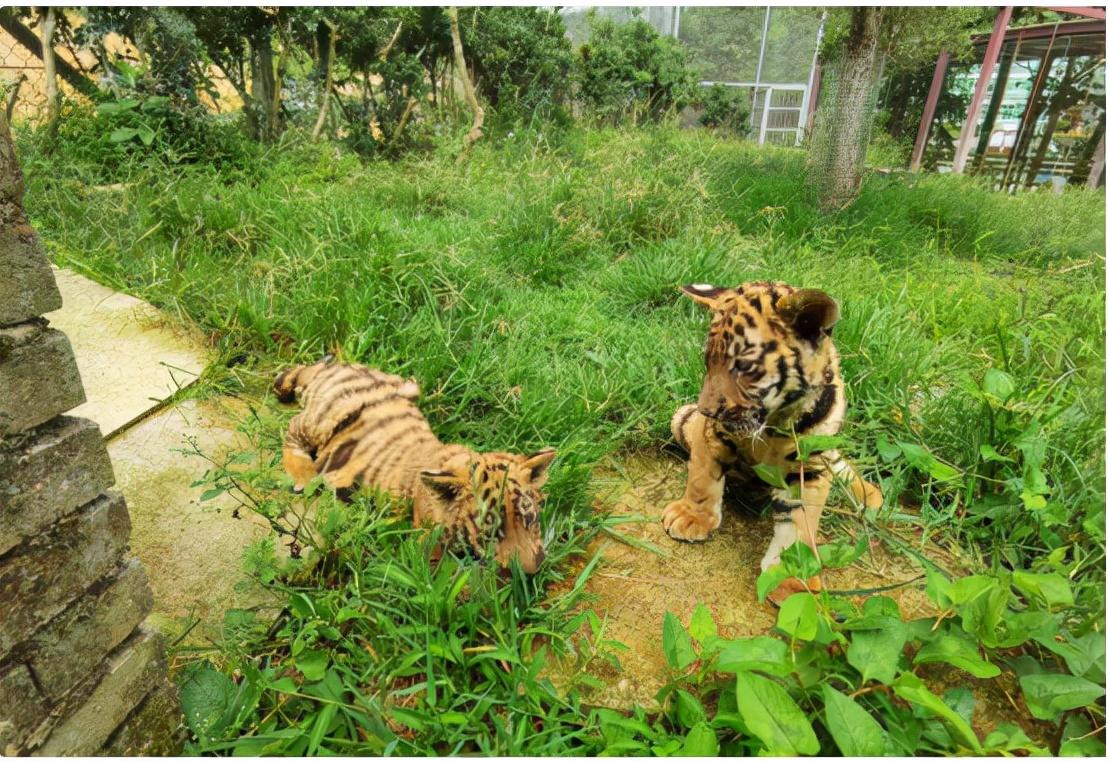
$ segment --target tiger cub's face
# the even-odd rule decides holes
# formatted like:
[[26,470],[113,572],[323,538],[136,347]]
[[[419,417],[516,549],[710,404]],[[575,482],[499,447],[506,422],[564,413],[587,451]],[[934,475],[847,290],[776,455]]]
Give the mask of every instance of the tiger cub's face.
[[539,516],[545,497],[541,489],[546,480],[548,468],[556,454],[554,450],[544,450],[531,456],[502,453],[470,453],[467,459],[448,462],[443,470],[421,472],[422,481],[442,504],[442,514],[448,517],[448,532],[479,553],[491,543],[495,543],[495,558],[503,566],[508,566],[513,556],[517,556],[522,569],[528,573],[535,573],[545,557]]
[[698,408],[702,414],[716,421],[733,434],[748,435],[756,433],[779,413],[786,414],[812,400],[828,382],[830,333],[839,315],[838,305],[826,293],[813,289],[798,289],[780,282],[751,282],[732,288],[721,288],[704,284],[682,286],[682,293],[711,310],[712,320],[705,348],[706,375],[698,401]]

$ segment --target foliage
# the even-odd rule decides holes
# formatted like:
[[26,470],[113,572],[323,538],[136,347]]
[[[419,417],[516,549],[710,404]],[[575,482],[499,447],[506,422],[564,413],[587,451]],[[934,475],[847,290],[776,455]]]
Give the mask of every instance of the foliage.
[[740,137],[750,135],[750,110],[749,99],[744,91],[727,87],[717,83],[704,90],[701,102],[703,109],[700,119],[700,123]]
[[[565,656],[583,670],[603,644],[591,628],[596,616],[574,613],[596,559],[557,595],[545,595],[546,587],[566,581],[565,559],[582,555],[600,525],[587,506],[557,505],[543,523],[551,553],[538,576],[527,576],[516,565],[504,579],[496,567],[433,552],[437,535],[412,529],[404,506],[383,496],[361,495],[345,506],[317,483],[308,487],[306,499],[293,495],[279,464],[279,445],[290,411],[255,409],[241,427],[248,446],[219,460],[194,449],[210,466],[195,486],[205,487],[201,501],[229,492],[242,506],[269,519],[278,532],[252,548],[247,569],[278,596],[284,606],[274,622],[249,610],[230,610],[225,617],[223,649],[192,651],[180,676],[182,704],[193,736],[190,752],[263,755],[480,753],[486,755],[553,755],[580,747],[590,721],[571,685],[555,688],[547,674],[547,662]],[[292,549],[293,558],[284,560],[274,551],[277,538]]]
[[[933,617],[905,620],[893,598],[868,597],[860,608],[848,599],[802,593],[789,597],[780,608],[774,634],[732,640],[719,636],[711,613],[700,604],[685,627],[671,614],[666,617],[661,643],[674,678],[656,696],[664,710],[652,721],[639,709],[630,719],[611,710],[599,710],[606,754],[906,756],[949,755],[1103,754],[1103,742],[1088,736],[1090,723],[1103,724],[1105,653],[1102,633],[1076,635],[1063,628],[1063,612],[1071,591],[1063,575],[972,575],[952,581],[935,569],[928,572],[928,596],[940,613]],[[1031,716],[1055,724],[1056,747],[1048,750],[1013,723],[1002,723],[983,737],[973,730],[975,694],[963,684],[935,694],[932,689],[935,664],[954,669],[977,688],[987,681],[1016,678]],[[818,557],[800,543],[783,553],[784,574],[808,577],[822,568],[851,563],[865,547],[864,538],[859,549],[825,546]]]
[[627,119],[634,123],[656,121],[663,116],[686,105],[693,97],[696,79],[688,66],[687,53],[681,44],[672,38],[661,35],[641,17],[635,17],[629,23],[619,24],[590,11],[587,18],[590,29],[589,40],[578,49],[573,69],[579,99],[586,110],[598,121],[615,124]]
[[556,10],[534,7],[489,7],[462,14],[462,30],[465,50],[475,74],[475,87],[491,107],[501,124],[517,122],[539,127],[550,121],[563,122],[569,117],[565,111],[569,95],[568,80],[573,57],[561,16]]
[[[442,438],[489,449],[559,449],[543,520],[567,554],[592,532],[590,472],[601,459],[669,442],[668,416],[699,389],[704,316],[675,291],[680,283],[778,279],[826,289],[843,304],[835,335],[851,402],[843,449],[885,491],[887,507],[857,516],[869,531],[900,530],[953,548],[977,571],[966,580],[932,581],[942,621],[903,623],[905,640],[896,651],[855,624],[885,611],[852,611],[840,601],[801,597],[781,615],[791,638],[725,648],[784,650],[789,675],[744,668],[744,694],[804,708],[812,730],[776,734],[759,716],[743,716],[729,671],[723,686],[704,658],[704,616],[687,642],[669,622],[666,649],[684,680],[668,695],[665,716],[587,717],[552,700],[536,676],[532,697],[503,692],[514,683],[485,675],[476,652],[454,662],[426,650],[426,633],[471,634],[476,624],[435,615],[388,641],[387,670],[396,670],[406,638],[422,637],[423,664],[408,665],[418,721],[427,722],[428,684],[460,715],[436,714],[421,733],[438,741],[433,750],[496,748],[505,753],[661,749],[784,749],[868,748],[873,737],[846,738],[841,728],[870,727],[857,712],[871,716],[896,749],[946,750],[974,745],[962,726],[965,699],[930,687],[931,670],[982,662],[1002,669],[1005,687],[1078,749],[1102,723],[1096,691],[1103,682],[1073,655],[1094,647],[1104,612],[1103,193],[1082,190],[1008,197],[961,176],[869,177],[851,209],[825,218],[805,190],[803,153],[654,126],[643,130],[569,130],[556,145],[530,138],[477,145],[464,165],[446,157],[365,163],[338,144],[289,141],[236,172],[197,164],[154,165],[136,136],[114,167],[90,152],[41,153],[30,133],[19,134],[30,215],[54,259],[198,323],[224,359],[245,355],[242,373],[264,384],[284,362],[337,354],[419,379],[425,412]],[[330,667],[340,671],[342,704],[373,700],[398,749],[414,751],[383,699],[340,670],[363,666],[375,685],[403,686],[371,665],[359,642],[331,618],[354,600],[355,579],[381,579],[397,567],[424,586],[484,573],[466,562],[443,572],[419,536],[386,513],[385,503],[365,503],[332,540],[317,540],[346,565],[311,567],[294,583],[270,577],[290,605],[297,594],[324,601],[310,620],[283,618],[271,657],[253,624],[249,650],[209,656],[218,677],[200,677],[199,695],[252,686],[260,703],[216,734],[197,726],[197,742],[215,747],[256,719],[280,750],[306,751],[316,728],[326,749],[349,750],[357,721],[318,697],[296,666],[291,645],[310,624]],[[528,587],[512,631],[494,618],[492,600],[520,593],[484,582],[470,600],[482,637],[500,638],[527,669],[536,653],[513,644],[548,625],[564,646],[572,635],[550,609],[560,593]],[[257,495],[286,495],[275,463],[282,418],[259,408]],[[552,718],[540,733],[503,719],[466,692],[484,680],[511,716]],[[413,624],[416,605],[367,585],[360,606],[386,601]],[[975,737],[984,750],[1029,744],[1010,728],[1006,737]],[[548,561],[538,585],[569,574],[564,556]],[[601,651],[602,624],[585,619],[590,642]],[[257,552],[258,572],[272,568],[270,552]],[[862,660],[865,650],[892,653],[889,659]],[[323,627],[336,627],[342,638],[318,638]],[[285,676],[305,690],[282,694]],[[323,525],[332,507],[319,495]]]

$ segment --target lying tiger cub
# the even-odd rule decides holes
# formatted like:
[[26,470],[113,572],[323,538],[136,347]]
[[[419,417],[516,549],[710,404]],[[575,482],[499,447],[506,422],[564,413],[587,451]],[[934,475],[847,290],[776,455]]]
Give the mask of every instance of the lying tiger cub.
[[360,486],[369,486],[413,500],[413,522],[445,526],[445,543],[470,548],[478,557],[495,537],[497,562],[506,567],[514,554],[525,572],[534,574],[545,557],[538,516],[544,499],[541,489],[556,452],[547,449],[528,457],[507,453],[478,453],[458,444],[443,445],[413,402],[420,395],[416,382],[359,365],[322,362],[309,366],[297,366],[279,374],[273,386],[279,401],[290,403],[300,394],[304,409],[291,419],[283,447],[283,466],[300,492],[317,473],[345,499]]
[[[673,539],[703,542],[720,524],[725,480],[749,493],[769,489],[752,470],[759,465],[774,467],[784,474],[785,488],[772,489],[771,500],[775,520],[773,538],[760,564],[763,571],[779,562],[781,552],[799,538],[815,550],[820,517],[834,477],[843,478],[856,498],[872,508],[883,503],[879,488],[864,481],[835,449],[812,453],[804,465],[798,463],[797,438],[807,435],[835,435],[841,429],[846,407],[838,355],[830,337],[840,312],[835,301],[821,290],[794,288],[783,283],[751,282],[731,289],[698,284],[681,287],[686,296],[710,309],[713,316],[705,349],[706,376],[697,403],[679,407],[670,424],[674,437],[689,454],[686,495],[663,509],[663,526]],[[806,587],[797,579],[786,580],[769,597],[775,604]],[[808,589],[819,590],[819,578],[807,580]]]

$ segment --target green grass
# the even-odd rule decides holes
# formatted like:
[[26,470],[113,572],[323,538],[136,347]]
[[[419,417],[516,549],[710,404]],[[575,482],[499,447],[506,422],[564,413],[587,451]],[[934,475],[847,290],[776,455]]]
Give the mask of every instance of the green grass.
[[[888,507],[875,521],[889,520],[900,502],[927,533],[961,545],[982,569],[1022,568],[1068,576],[1078,592],[1068,619],[1078,630],[1094,626],[1104,612],[1104,194],[1079,190],[1005,198],[959,176],[870,177],[849,211],[821,217],[804,184],[804,153],[661,128],[643,131],[570,131],[552,143],[528,136],[477,147],[465,163],[438,156],[365,164],[329,145],[286,144],[269,150],[245,170],[158,166],[156,158],[113,171],[110,188],[96,166],[60,152],[43,157],[24,139],[28,210],[55,261],[136,294],[210,331],[225,359],[244,353],[262,377],[293,360],[315,359],[328,351],[420,380],[423,408],[441,437],[484,449],[558,448],[545,520],[570,547],[595,528],[588,483],[601,459],[664,445],[671,412],[698,392],[706,317],[675,290],[683,282],[733,283],[768,278],[825,289],[840,301],[843,317],[835,333],[849,392],[848,453],[884,487]],[[454,748],[454,736],[436,736],[436,750],[554,751],[553,746],[496,745],[475,737]],[[405,561],[411,574],[432,574],[415,555]],[[956,469],[955,478],[934,465],[934,457]],[[547,621],[524,613],[526,628]],[[389,532],[367,527],[377,543]],[[414,554],[416,539],[399,544]]]

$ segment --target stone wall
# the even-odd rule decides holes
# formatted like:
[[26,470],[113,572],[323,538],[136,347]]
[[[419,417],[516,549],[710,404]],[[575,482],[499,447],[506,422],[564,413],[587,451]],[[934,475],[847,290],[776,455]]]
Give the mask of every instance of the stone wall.
[[159,637],[142,624],[152,605],[150,587],[140,562],[127,556],[131,521],[123,497],[109,489],[116,481],[99,428],[90,421],[63,415],[86,399],[69,340],[40,316],[61,306],[61,298],[41,243],[22,212],[23,183],[6,122],[0,113],[0,755],[174,754],[180,747],[183,726],[175,689],[167,679],[164,649]]

